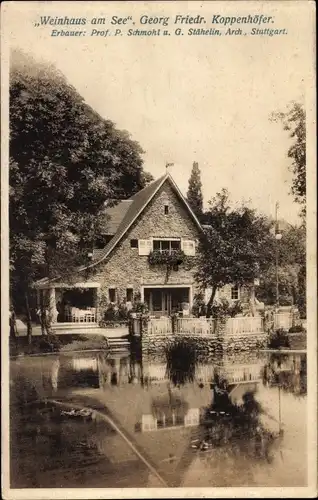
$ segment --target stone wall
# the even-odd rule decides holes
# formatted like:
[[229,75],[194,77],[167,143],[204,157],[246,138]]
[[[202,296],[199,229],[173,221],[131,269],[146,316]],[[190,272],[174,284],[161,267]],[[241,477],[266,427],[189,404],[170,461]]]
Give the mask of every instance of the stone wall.
[[269,338],[267,333],[252,333],[232,334],[226,333],[226,319],[220,319],[217,323],[215,333],[207,334],[197,334],[173,332],[173,327],[170,333],[154,334],[149,331],[147,316],[142,319],[141,333],[140,337],[141,341],[141,348],[144,353],[162,353],[170,344],[182,339],[189,342],[195,342],[198,352],[205,354],[230,352],[228,353],[237,353],[245,351],[251,351],[266,348]]
[[182,339],[186,342],[195,342],[196,348],[199,354],[207,355],[212,354],[237,353],[253,351],[260,349],[266,348],[268,340],[268,334],[251,334],[230,336],[228,335],[213,335],[207,336],[183,334],[149,335],[147,331],[144,331],[141,337],[141,346],[143,353],[149,354],[156,353],[160,354],[170,345],[177,341]]

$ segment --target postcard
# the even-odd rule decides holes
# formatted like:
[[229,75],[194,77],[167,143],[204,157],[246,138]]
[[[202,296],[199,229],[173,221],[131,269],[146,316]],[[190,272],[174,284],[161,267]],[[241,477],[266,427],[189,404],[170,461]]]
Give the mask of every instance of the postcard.
[[2,493],[4,499],[209,498],[309,498],[317,496],[317,357],[315,80],[315,4],[310,1],[221,1],[50,1],[2,2],[1,100],[2,142],[1,154],[2,346]]

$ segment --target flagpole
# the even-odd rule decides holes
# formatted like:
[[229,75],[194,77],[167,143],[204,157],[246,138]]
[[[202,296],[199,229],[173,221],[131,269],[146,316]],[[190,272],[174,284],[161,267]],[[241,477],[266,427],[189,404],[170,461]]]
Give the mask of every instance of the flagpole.
[[166,169],[166,173],[168,173],[169,166],[170,167],[174,166],[174,163],[172,163],[166,162],[166,166],[165,164]]
[[279,255],[279,248],[278,243],[281,238],[281,234],[279,233],[278,220],[278,212],[279,204],[280,203],[276,202],[275,209],[275,231],[276,249],[275,247],[276,253],[276,306],[279,307]]

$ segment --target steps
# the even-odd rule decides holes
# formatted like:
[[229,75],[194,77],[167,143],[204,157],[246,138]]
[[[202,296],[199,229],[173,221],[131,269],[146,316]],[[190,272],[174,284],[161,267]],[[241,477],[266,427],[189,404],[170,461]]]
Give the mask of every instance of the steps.
[[128,339],[120,337],[107,337],[109,347],[112,351],[115,350],[126,350],[129,348],[130,344],[128,340]]
[[92,323],[86,323],[83,322],[79,323],[54,323],[51,328],[55,331],[63,331],[63,333],[66,331],[71,332],[69,331],[74,331],[75,333],[79,330],[86,330],[99,329],[99,327],[98,323],[90,322]]

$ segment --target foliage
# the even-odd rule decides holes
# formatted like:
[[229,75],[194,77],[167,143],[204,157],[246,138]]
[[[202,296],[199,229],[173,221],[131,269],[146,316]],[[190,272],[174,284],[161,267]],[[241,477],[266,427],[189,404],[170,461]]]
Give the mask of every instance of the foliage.
[[44,275],[54,277],[63,274],[64,279],[71,279],[72,271],[79,263],[84,264],[88,263],[87,251],[104,221],[104,202],[110,199],[121,199],[132,195],[145,186],[150,178],[143,170],[142,150],[137,142],[131,140],[127,132],[117,130],[112,122],[101,117],[85,103],[83,99],[59,71],[45,63],[38,63],[29,56],[13,50],[10,77],[10,167],[9,177],[10,191],[10,209],[9,213],[10,237],[11,288],[15,300],[26,293],[34,280]]
[[128,320],[130,315],[128,310],[125,304],[121,303],[116,304],[110,303],[109,303],[104,313],[104,315],[102,321],[102,325],[104,325],[108,323],[126,323]]
[[273,258],[275,238],[270,232],[272,223],[265,217],[256,214],[255,210],[243,206],[230,208],[228,191],[224,189],[209,202],[210,208],[205,214],[205,219],[208,226],[200,238],[199,247],[199,255],[197,260],[198,270],[195,277],[204,288],[211,287],[213,292],[209,303],[213,303],[216,290],[227,284],[234,284],[241,285],[253,283],[255,278],[259,278],[260,274],[266,270]]
[[165,352],[167,363],[167,370],[169,378],[173,383],[175,385],[182,385],[188,382],[193,382],[195,375],[195,369],[197,361],[197,355],[195,343],[194,341],[181,339],[165,347]]
[[[281,306],[287,306],[297,302],[298,290],[298,273],[294,266],[288,265],[284,266],[278,266],[279,302]],[[270,305],[276,304],[276,267],[272,264],[269,269],[262,275],[258,289],[258,299],[265,302]]]
[[170,267],[181,264],[185,259],[186,256],[182,250],[165,251],[153,250],[148,256],[148,261],[150,265],[166,265]]
[[48,335],[44,337],[41,337],[37,343],[39,348],[41,352],[46,352],[59,351],[61,347],[61,343],[59,339],[56,335]]
[[270,336],[269,340],[268,347],[272,349],[277,349],[283,347],[289,348],[290,346],[290,342],[287,334],[285,330],[283,329],[278,329],[271,335]]
[[144,302],[138,302],[134,304],[132,311],[133,312],[140,314],[144,314],[147,315],[149,311],[147,304]]
[[206,310],[206,306],[204,298],[204,294],[202,292],[198,292],[200,293],[195,294],[193,299],[192,314],[192,315],[196,317],[205,316],[207,311]]
[[301,325],[297,325],[290,327],[289,332],[290,333],[304,333],[306,332],[305,328]]
[[[298,306],[302,316],[306,316],[306,232],[304,226],[291,226],[281,232],[282,236],[278,243],[278,278],[280,305],[289,305],[294,304]],[[257,294],[258,299],[270,304],[276,304],[276,265],[273,261],[267,270],[265,270],[261,276],[260,283]]]
[[216,319],[223,319],[227,317],[234,317],[242,312],[242,307],[240,301],[235,301],[234,303],[230,303],[227,299],[222,298],[217,301],[213,302],[213,304],[208,307],[208,315]]
[[291,160],[291,170],[293,174],[292,193],[296,201],[302,205],[302,215],[305,216],[306,212],[306,115],[304,105],[298,102],[292,102],[288,110],[284,112],[277,112],[272,114],[271,119],[274,121],[280,121],[283,123],[284,129],[289,132],[292,143],[288,151],[288,156]]
[[203,211],[203,197],[202,192],[201,173],[197,162],[193,162],[193,165],[189,182],[187,194],[187,200],[189,204],[196,216],[200,219]]

